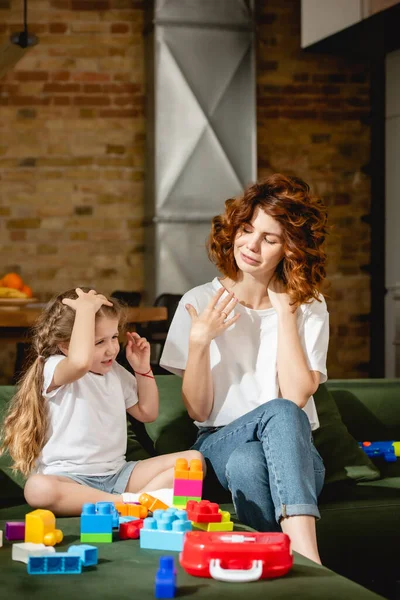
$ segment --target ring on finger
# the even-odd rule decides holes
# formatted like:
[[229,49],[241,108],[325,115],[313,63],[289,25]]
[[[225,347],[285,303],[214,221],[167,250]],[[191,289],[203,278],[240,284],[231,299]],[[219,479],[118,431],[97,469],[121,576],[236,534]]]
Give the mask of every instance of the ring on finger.
[[221,315],[225,316],[224,317],[225,320],[228,316],[226,312],[225,311],[221,311]]

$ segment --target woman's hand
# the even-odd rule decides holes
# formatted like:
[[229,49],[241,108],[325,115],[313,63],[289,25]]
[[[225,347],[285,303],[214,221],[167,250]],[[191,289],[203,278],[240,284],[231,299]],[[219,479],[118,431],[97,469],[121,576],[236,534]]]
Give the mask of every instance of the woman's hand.
[[101,294],[97,294],[95,290],[91,290],[87,293],[82,291],[80,288],[76,288],[76,292],[78,297],[76,299],[66,298],[62,299],[62,303],[70,307],[76,311],[81,308],[86,309],[92,309],[95,314],[98,311],[102,305],[113,306],[112,302],[109,301],[105,296]]
[[147,373],[150,369],[150,344],[146,338],[142,337],[136,332],[131,333],[127,332],[128,342],[126,348],[126,356],[129,363],[134,371],[140,373]]
[[203,312],[199,316],[196,310],[192,305],[187,304],[186,308],[192,320],[192,324],[190,334],[190,343],[199,343],[205,345],[209,345],[213,339],[225,331],[230,326],[238,320],[240,313],[227,320],[227,318],[238,302],[231,291],[224,300],[219,301],[221,297],[226,290],[222,287],[215,295]]
[[290,298],[286,291],[286,288],[284,284],[274,276],[273,276],[270,281],[267,289],[269,298],[271,302],[273,308],[279,313],[294,313],[293,307],[290,303]]

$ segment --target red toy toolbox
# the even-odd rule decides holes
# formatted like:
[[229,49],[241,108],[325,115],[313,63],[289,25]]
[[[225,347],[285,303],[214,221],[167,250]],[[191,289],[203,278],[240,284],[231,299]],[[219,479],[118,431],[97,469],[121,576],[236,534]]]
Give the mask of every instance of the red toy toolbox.
[[180,564],[190,575],[202,577],[211,577],[222,581],[235,582],[247,582],[265,578],[271,578],[283,576],[289,571],[293,563],[293,557],[290,550],[290,539],[286,534],[273,532],[269,533],[249,532],[203,532],[193,531],[186,533],[182,552],[180,556]]

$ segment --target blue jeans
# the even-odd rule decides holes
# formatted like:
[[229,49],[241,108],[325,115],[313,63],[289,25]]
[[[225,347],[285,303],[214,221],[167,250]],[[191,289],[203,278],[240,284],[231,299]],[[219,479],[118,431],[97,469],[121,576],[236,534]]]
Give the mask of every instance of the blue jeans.
[[322,459],[314,446],[308,417],[294,402],[282,399],[274,399],[262,405],[227,425],[219,428],[206,427],[201,428],[193,448],[200,451],[212,467],[223,489],[230,491],[238,518],[244,523],[259,531],[280,531],[279,523],[282,517],[298,515],[311,515],[319,519],[320,515],[317,504],[317,498],[323,487],[325,471]]

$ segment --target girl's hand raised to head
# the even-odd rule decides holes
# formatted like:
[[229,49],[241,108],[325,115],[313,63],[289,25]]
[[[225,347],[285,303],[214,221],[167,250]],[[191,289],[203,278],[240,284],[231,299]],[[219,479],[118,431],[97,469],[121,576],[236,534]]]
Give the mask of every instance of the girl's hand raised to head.
[[286,291],[286,288],[284,284],[274,276],[270,281],[267,289],[269,298],[273,308],[279,313],[291,313],[295,312],[292,307],[290,303],[290,298]]
[[231,325],[237,321],[240,316],[239,314],[234,315],[231,319],[226,319],[236,305],[238,301],[232,292],[228,293],[226,297],[220,301],[223,294],[226,290],[222,287],[215,295],[203,312],[199,315],[193,306],[189,304],[185,306],[192,320],[192,324],[190,334],[190,342],[208,345],[216,337],[225,331]]
[[76,299],[64,298],[62,301],[62,303],[70,307],[76,311],[81,308],[86,308],[93,309],[94,313],[98,311],[102,305],[113,306],[112,302],[109,301],[105,296],[101,294],[97,294],[95,290],[91,290],[87,293],[82,291],[80,288],[76,288],[76,292],[78,296]]
[[128,342],[126,348],[126,356],[129,363],[134,371],[140,373],[147,373],[150,369],[150,344],[146,338],[142,337],[136,332],[131,333],[127,333]]

